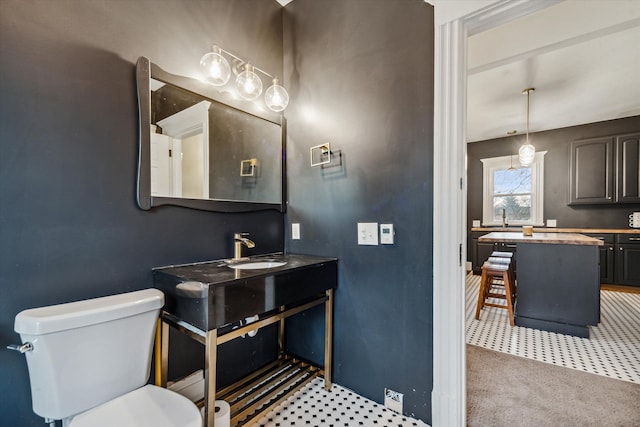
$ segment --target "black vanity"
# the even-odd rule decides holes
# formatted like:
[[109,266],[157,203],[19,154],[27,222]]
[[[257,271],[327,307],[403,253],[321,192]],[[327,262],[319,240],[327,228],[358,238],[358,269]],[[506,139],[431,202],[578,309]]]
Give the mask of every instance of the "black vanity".
[[[156,383],[166,386],[168,361],[169,327],[174,327],[205,346],[205,427],[214,426],[215,418],[209,409],[214,407],[216,399],[226,400],[231,406],[231,426],[250,424],[252,419],[268,411],[315,377],[324,376],[326,389],[331,388],[332,333],[333,291],[337,285],[337,260],[332,258],[293,254],[272,254],[253,257],[243,263],[229,264],[223,260],[155,268],[153,272],[155,286],[165,293],[166,299],[156,352]],[[216,368],[217,346],[255,330],[275,323],[279,324],[279,356],[277,360],[235,383],[216,391]],[[324,366],[318,367],[287,354],[284,341],[286,318],[322,304],[325,306],[325,343]],[[239,322],[256,315],[258,320],[239,327]]]

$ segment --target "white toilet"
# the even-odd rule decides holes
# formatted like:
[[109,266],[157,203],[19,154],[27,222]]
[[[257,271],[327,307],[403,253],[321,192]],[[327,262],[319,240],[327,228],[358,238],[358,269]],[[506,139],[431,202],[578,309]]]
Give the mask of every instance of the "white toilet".
[[27,358],[34,412],[50,423],[54,420],[63,420],[64,427],[202,427],[202,417],[196,405],[186,398],[166,389],[147,384],[157,319],[164,302],[164,294],[155,288],[123,294],[21,311],[15,318],[15,331],[19,333],[24,344],[22,348]]

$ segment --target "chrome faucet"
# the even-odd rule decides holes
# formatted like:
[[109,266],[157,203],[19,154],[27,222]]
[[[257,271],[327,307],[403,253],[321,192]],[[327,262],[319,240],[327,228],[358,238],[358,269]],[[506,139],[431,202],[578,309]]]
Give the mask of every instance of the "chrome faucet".
[[234,258],[230,261],[235,262],[242,261],[248,259],[247,257],[242,258],[242,247],[243,245],[249,248],[254,248],[255,244],[252,240],[248,239],[249,233],[234,233]]
[[502,228],[507,228],[505,227],[509,224],[506,221],[506,210],[504,207],[502,210]]

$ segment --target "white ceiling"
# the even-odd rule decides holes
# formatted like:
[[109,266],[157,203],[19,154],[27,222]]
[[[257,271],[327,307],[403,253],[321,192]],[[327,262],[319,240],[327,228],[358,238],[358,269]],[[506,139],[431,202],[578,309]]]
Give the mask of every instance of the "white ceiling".
[[468,71],[467,138],[470,142],[506,136],[509,131],[524,132],[526,125],[526,96],[522,95],[523,88],[532,87],[530,113],[530,132],[534,132],[631,116],[640,114],[640,0],[566,0],[546,9],[469,38]]
[[[467,141],[471,142],[506,136],[508,132],[524,133],[526,126],[526,96],[522,95],[524,88],[532,87],[530,110],[530,132],[534,132],[632,116],[640,114],[640,0],[560,0],[557,4],[487,31],[469,37],[468,46]],[[294,0],[276,0],[283,6]]]

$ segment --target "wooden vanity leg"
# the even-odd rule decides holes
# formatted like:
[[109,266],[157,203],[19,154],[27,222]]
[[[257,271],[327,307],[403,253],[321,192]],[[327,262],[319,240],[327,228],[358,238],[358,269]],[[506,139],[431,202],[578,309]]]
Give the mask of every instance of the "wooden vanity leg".
[[325,345],[324,368],[324,373],[325,389],[329,391],[332,386],[332,345],[333,335],[332,331],[333,321],[333,289],[328,289],[326,292],[327,298],[325,305]]
[[155,385],[166,388],[167,382],[168,356],[169,334],[169,325],[159,318],[157,322],[155,348],[154,352],[155,362]]
[[204,417],[204,427],[214,427],[215,423],[215,407],[216,385],[217,353],[217,329],[214,329],[207,332],[206,336],[205,351],[205,389],[204,398],[205,402]]

